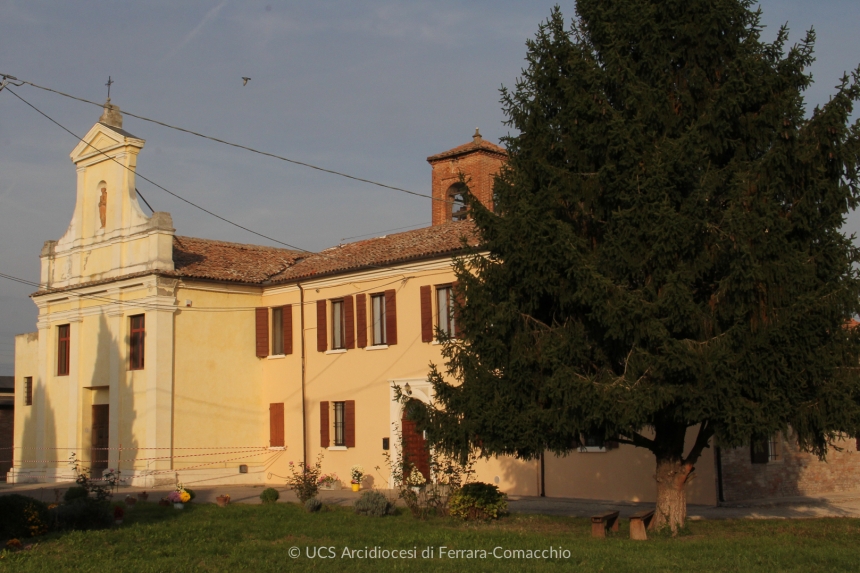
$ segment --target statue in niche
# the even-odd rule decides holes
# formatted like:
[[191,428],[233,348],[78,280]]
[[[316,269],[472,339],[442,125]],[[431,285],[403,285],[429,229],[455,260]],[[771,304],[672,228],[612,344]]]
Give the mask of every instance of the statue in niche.
[[101,228],[105,228],[106,222],[107,192],[105,188],[101,188],[101,194],[100,199],[98,205]]

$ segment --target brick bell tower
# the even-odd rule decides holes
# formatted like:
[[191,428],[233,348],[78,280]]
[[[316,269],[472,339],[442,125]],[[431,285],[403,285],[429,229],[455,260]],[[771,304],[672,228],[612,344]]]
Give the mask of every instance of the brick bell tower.
[[484,140],[477,128],[471,142],[426,158],[432,169],[432,225],[438,225],[454,220],[461,220],[468,217],[462,200],[462,192],[461,173],[472,192],[487,208],[493,209],[493,179],[507,159],[507,154],[504,148]]

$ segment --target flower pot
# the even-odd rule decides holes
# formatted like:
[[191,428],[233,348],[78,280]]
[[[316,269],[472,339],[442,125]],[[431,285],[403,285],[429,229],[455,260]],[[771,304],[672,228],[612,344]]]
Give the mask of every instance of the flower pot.
[[144,502],[148,500],[148,493],[144,491],[138,494],[138,498],[142,501],[144,501]]
[[216,504],[220,507],[225,507],[229,504],[230,498],[226,496],[220,496],[216,497]]
[[180,502],[174,502],[173,505],[174,508],[178,510],[180,510],[184,508],[184,504]]
[[351,486],[353,492],[358,492],[360,489],[360,484],[356,483],[352,483]]
[[419,494],[421,490],[421,487],[419,486],[411,486],[410,488],[414,493]]
[[133,509],[137,501],[137,498],[129,495],[130,496],[126,496],[125,500],[124,500],[128,509]]

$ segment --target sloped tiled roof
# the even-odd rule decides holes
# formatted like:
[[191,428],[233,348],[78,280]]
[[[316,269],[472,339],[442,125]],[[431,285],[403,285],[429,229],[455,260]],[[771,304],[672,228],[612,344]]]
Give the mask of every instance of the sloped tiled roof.
[[476,245],[478,241],[474,224],[469,220],[448,223],[341,245],[308,256],[279,274],[271,278],[271,282],[277,283],[361,269],[387,265],[455,253],[463,248],[463,238],[471,246]]
[[479,137],[473,141],[456,147],[447,151],[428,157],[426,161],[431,162],[460,155],[474,151],[482,150],[496,154],[507,155],[507,151],[502,147],[484,140]]
[[173,243],[174,276],[257,284],[261,283],[280,273],[308,254],[301,251],[180,236],[175,236]]
[[154,274],[159,276],[232,282],[244,284],[283,283],[308,278],[453,254],[463,249],[463,239],[472,246],[478,242],[474,224],[467,220],[439,225],[337,246],[317,253],[180,236],[174,236],[173,247],[174,271],[144,271],[56,288],[41,290],[30,296],[39,296]]

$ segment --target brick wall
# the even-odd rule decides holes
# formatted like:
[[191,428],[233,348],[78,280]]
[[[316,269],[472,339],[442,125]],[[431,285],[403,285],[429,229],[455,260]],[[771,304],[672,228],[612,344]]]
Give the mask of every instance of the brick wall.
[[721,451],[723,491],[725,501],[797,496],[818,496],[832,493],[860,491],[860,455],[857,451],[855,440],[844,440],[836,444],[844,449],[840,452],[832,449],[828,453],[826,462],[819,461],[817,456],[800,451],[795,440],[790,438],[780,440],[781,459],[762,464],[751,464],[749,446]]
[[492,192],[494,176],[498,173],[505,160],[500,154],[478,149],[458,156],[432,161],[432,195],[434,199],[432,209],[432,225],[438,225],[450,220],[451,214],[451,205],[447,200],[448,191],[451,186],[460,182],[460,172],[464,174],[471,192],[485,205],[492,209]]
[[12,453],[14,426],[14,409],[10,407],[0,407],[0,481],[5,481],[7,472],[12,466],[11,462],[6,460],[12,460]]

